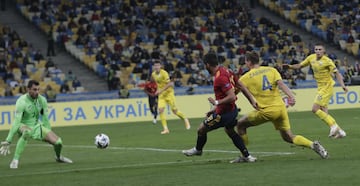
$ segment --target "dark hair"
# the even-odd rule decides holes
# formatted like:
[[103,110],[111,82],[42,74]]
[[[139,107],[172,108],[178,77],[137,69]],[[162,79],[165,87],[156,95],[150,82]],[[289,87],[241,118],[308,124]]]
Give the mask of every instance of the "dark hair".
[[28,83],[27,88],[30,88],[34,85],[38,86],[39,84],[39,82],[35,80],[30,80]]
[[219,64],[218,59],[216,54],[212,52],[209,53],[208,53],[204,56],[203,60],[205,64],[208,64],[213,67],[217,66]]
[[326,46],[322,43],[315,43],[314,47],[315,46],[321,46],[325,47]]
[[154,64],[158,63],[161,64],[161,61],[159,60],[154,60]]
[[252,64],[259,64],[259,56],[257,52],[253,51],[249,52],[248,51],[245,55],[246,60],[250,61]]

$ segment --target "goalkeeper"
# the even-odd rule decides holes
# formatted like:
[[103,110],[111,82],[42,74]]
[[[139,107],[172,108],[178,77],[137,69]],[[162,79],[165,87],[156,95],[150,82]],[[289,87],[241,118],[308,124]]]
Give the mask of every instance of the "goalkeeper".
[[[13,159],[10,164],[10,168],[14,169],[18,168],[19,160],[22,153],[29,139],[41,140],[49,143],[53,145],[55,151],[56,157],[56,162],[67,163],[72,163],[72,161],[65,157],[61,156],[62,144],[61,138],[56,135],[51,129],[50,124],[48,118],[48,109],[47,102],[46,98],[39,94],[40,87],[38,82],[34,80],[30,80],[27,85],[28,93],[20,96],[16,102],[16,108],[15,119],[5,141],[1,142],[0,154],[5,155],[10,154],[10,145],[14,136],[16,133],[20,136],[17,142],[15,151]],[[39,118],[40,114],[42,117],[40,122]]]

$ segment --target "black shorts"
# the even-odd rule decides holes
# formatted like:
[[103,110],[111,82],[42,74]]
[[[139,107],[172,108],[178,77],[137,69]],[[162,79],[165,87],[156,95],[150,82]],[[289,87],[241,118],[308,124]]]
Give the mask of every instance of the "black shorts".
[[235,109],[229,112],[224,113],[219,115],[219,114],[214,113],[212,114],[203,121],[203,123],[207,128],[213,130],[222,127],[229,128],[233,128],[237,123],[238,110],[236,107]]

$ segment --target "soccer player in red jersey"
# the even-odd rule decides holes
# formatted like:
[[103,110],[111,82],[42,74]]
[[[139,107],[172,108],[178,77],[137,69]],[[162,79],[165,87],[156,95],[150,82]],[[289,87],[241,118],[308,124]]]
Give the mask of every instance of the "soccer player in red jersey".
[[[209,53],[204,56],[204,61],[206,68],[213,77],[214,75],[214,87],[215,99],[209,96],[208,100],[214,107],[206,114],[206,118],[200,125],[197,132],[197,142],[195,147],[188,150],[183,150],[182,153],[187,156],[202,155],[202,150],[206,143],[207,139],[207,133],[211,131],[219,128],[224,127],[226,133],[232,140],[234,145],[240,150],[242,154],[242,158],[243,162],[255,162],[256,158],[250,155],[247,149],[239,135],[235,132],[234,127],[237,123],[237,119],[238,111],[235,103],[237,98],[235,94],[234,87],[233,77],[225,67],[219,66],[218,60],[216,54],[212,53]],[[246,88],[242,87],[241,89],[252,105],[255,106],[256,102]]]
[[148,101],[150,108],[150,110],[153,115],[154,119],[153,118],[153,122],[155,125],[157,121],[158,109],[158,96],[155,94],[157,90],[157,85],[153,78],[150,75],[150,79],[144,86],[144,91],[148,96]]

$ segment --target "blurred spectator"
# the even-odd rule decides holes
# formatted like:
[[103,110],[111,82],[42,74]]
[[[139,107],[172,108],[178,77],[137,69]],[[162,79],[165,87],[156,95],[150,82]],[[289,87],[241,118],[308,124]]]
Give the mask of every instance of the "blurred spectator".
[[37,50],[34,55],[33,59],[36,61],[39,61],[44,59],[44,56],[42,55],[40,50]]
[[179,69],[177,69],[172,73],[171,78],[174,83],[175,87],[181,87],[182,85],[182,80],[181,82],[182,78],[183,78],[181,73]]
[[116,70],[110,66],[108,67],[107,76],[108,89],[109,91],[112,90],[117,90],[121,82],[120,81],[119,77],[116,76]]
[[21,95],[28,93],[27,92],[27,88],[23,80],[19,83],[18,87],[19,85],[19,93],[18,91],[19,95]]
[[72,82],[72,88],[76,91],[78,87],[81,87],[81,83],[75,76],[75,78]]
[[66,93],[64,94],[69,93],[70,93],[70,88],[68,84],[68,81],[66,80],[61,84],[60,89],[60,93]]
[[123,85],[121,85],[120,88],[118,95],[119,93],[119,98],[123,99],[128,98],[129,98],[130,94],[129,90]]
[[65,80],[71,82],[77,77],[72,73],[72,70],[69,70],[67,74],[65,76]]
[[194,87],[190,86],[192,87],[189,87],[186,91],[187,94],[189,95],[193,95],[195,92]]
[[12,87],[10,85],[6,85],[5,90],[4,96],[6,97],[9,96],[14,96],[12,92]]
[[53,27],[50,27],[50,28],[47,34],[47,45],[48,43],[47,50],[47,54],[48,58],[50,56],[55,56],[55,42],[53,38]]
[[55,64],[52,59],[53,58],[48,58],[47,63],[46,61],[45,68],[48,69],[50,68],[48,67],[54,67],[55,65]]
[[47,85],[46,88],[45,93],[45,97],[46,97],[48,102],[56,102],[56,95],[57,97],[56,91],[50,86],[52,85]]
[[191,74],[191,75],[187,81],[187,85],[191,86],[196,85],[196,86],[200,83],[198,82],[197,81],[196,75],[197,77],[196,73],[195,73]]
[[58,67],[55,63],[53,67],[54,68],[50,68],[49,67],[48,72],[51,76],[52,74],[55,75],[62,73],[62,70],[58,68]]

